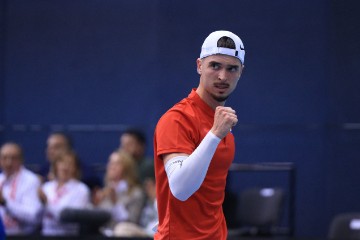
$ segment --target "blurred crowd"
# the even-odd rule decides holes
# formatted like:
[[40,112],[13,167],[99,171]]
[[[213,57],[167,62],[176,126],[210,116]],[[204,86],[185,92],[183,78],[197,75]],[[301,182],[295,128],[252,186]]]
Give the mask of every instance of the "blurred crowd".
[[138,129],[128,129],[119,136],[120,140],[119,147],[109,154],[102,179],[96,176],[89,168],[86,162],[81,161],[74,149],[70,136],[62,132],[54,132],[49,135],[46,144],[46,160],[38,171],[28,169],[24,161],[25,157],[21,146],[15,142],[5,142],[0,149],[0,205],[1,223],[7,236],[37,234],[48,236],[72,236],[80,234],[80,224],[75,221],[64,221],[65,212],[70,210],[98,211],[108,213],[109,219],[99,227],[99,233],[107,236],[142,237],[152,237],[154,233],[153,228],[156,224],[157,218],[154,167],[153,159],[145,156],[146,140],[144,133]]

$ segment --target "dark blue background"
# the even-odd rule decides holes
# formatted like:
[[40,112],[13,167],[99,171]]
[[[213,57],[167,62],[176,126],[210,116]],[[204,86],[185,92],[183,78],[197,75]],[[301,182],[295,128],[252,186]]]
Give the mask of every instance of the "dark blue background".
[[[89,163],[105,163],[109,154],[118,144],[120,132],[127,126],[139,126],[145,130],[149,141],[148,155],[152,155],[152,134],[158,118],[170,107],[189,93],[198,83],[195,61],[199,55],[202,42],[211,31],[222,29],[230,30],[241,36],[246,48],[245,71],[236,90],[226,104],[237,110],[240,123],[233,130],[236,140],[236,162],[253,163],[268,161],[295,163],[297,168],[296,236],[326,236],[331,218],[337,213],[347,211],[360,211],[360,113],[359,109],[360,97],[360,45],[359,1],[299,0],[242,0],[214,1],[134,0],[130,1],[110,0],[65,0],[59,1],[37,0],[0,0],[0,141],[14,140],[22,144],[25,150],[27,164],[43,163],[46,138],[51,130],[65,130],[74,137],[75,146],[81,157]],[[238,174],[232,174],[230,185],[235,192],[244,184],[258,184],[269,176],[257,175],[248,178]],[[270,179],[286,184],[274,174]]]

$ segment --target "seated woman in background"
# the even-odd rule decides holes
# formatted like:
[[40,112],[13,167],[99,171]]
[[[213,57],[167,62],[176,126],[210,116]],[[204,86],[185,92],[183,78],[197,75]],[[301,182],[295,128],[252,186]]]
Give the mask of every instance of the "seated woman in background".
[[39,195],[44,205],[44,213],[42,223],[42,234],[47,236],[52,235],[77,235],[79,232],[79,226],[74,223],[62,223],[60,220],[60,213],[66,208],[74,208],[78,209],[90,207],[90,190],[83,182],[79,181],[80,177],[80,172],[79,163],[76,154],[72,153],[65,153],[54,162],[54,169],[55,179],[45,183],[39,191]]
[[116,225],[114,229],[113,236],[118,237],[154,237],[155,230],[158,220],[158,215],[156,203],[156,193],[155,176],[153,175],[151,176],[144,176],[143,187],[146,193],[146,199],[147,197],[146,203],[143,208],[141,214],[140,219],[138,224],[133,223],[129,222],[121,222]]
[[136,164],[135,160],[127,153],[123,151],[115,151],[109,156],[105,176],[105,186],[94,194],[93,203],[95,207],[107,210],[112,214],[112,221],[108,227],[112,230],[116,223],[127,221],[129,222],[138,223],[145,200],[145,194],[138,182]]

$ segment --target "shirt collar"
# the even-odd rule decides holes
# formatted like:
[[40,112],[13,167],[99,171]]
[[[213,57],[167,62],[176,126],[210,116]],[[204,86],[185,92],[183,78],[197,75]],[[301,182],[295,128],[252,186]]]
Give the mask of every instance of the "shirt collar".
[[188,96],[188,98],[194,102],[197,106],[209,116],[212,117],[214,117],[215,111],[202,99],[201,98],[196,91],[196,87],[195,89],[194,87]]

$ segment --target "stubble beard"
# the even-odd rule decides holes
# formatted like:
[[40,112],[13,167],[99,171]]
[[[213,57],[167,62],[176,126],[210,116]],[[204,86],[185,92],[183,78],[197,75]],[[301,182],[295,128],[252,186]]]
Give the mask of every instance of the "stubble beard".
[[215,94],[211,94],[212,98],[218,102],[220,103],[224,102],[228,99],[229,95],[225,96],[216,96]]

